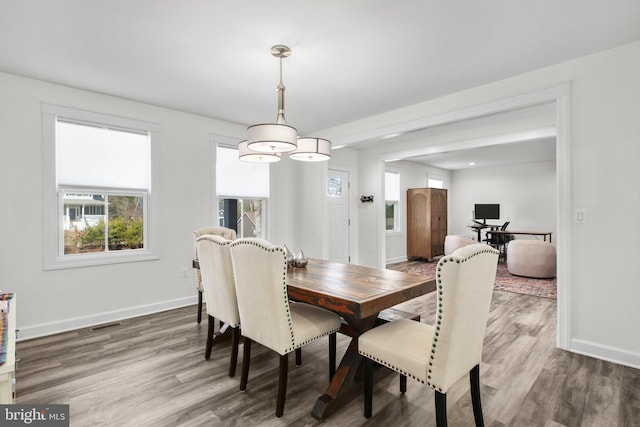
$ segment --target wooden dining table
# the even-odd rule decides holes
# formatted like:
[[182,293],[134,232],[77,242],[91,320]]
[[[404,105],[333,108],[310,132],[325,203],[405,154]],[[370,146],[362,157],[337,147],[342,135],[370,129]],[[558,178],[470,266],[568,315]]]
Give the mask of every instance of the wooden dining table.
[[318,420],[323,420],[357,396],[363,393],[362,375],[363,357],[358,354],[358,336],[377,325],[380,312],[391,307],[435,290],[435,277],[401,272],[351,264],[332,262],[314,259],[310,259],[306,267],[289,269],[287,275],[287,285],[289,297],[294,300],[310,304],[330,310],[340,315],[345,321],[351,340],[334,376],[324,394],[317,399],[311,415]]

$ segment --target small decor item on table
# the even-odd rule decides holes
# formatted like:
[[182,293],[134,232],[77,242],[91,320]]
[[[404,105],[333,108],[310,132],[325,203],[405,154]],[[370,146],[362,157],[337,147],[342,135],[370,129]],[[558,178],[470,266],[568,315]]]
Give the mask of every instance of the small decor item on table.
[[304,254],[302,250],[295,256],[294,263],[296,268],[305,268],[308,262],[308,261]]
[[286,245],[283,245],[283,249],[284,249],[287,261],[287,268],[291,268],[295,267],[295,260],[293,255]]

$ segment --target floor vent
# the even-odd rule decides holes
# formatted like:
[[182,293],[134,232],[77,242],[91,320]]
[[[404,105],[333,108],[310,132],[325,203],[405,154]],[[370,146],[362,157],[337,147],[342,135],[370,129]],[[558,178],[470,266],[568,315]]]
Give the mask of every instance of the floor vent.
[[110,328],[116,326],[120,326],[123,324],[120,322],[112,322],[114,323],[109,323],[100,325],[90,328],[90,331],[96,331],[106,329],[106,328]]

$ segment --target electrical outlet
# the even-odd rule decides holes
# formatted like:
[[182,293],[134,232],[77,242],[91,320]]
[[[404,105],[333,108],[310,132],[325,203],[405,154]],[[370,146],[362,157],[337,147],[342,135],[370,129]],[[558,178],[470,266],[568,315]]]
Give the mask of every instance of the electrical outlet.
[[585,209],[575,209],[574,212],[574,223],[586,223],[587,221],[587,213]]
[[183,267],[182,270],[182,278],[188,278],[188,269],[185,267]]

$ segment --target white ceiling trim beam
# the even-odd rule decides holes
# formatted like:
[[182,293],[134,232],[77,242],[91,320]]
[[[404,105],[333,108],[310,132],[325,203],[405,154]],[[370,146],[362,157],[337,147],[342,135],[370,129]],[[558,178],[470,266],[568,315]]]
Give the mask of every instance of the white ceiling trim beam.
[[552,126],[524,131],[471,139],[467,139],[459,141],[430,146],[423,146],[387,154],[381,154],[381,159],[386,162],[396,160],[447,152],[505,144],[522,142],[552,137],[557,135],[556,127]]
[[[528,93],[491,101],[471,106],[434,114],[430,111],[438,100],[429,101],[425,102],[336,127],[323,130],[319,132],[332,140],[336,148],[350,145],[360,142],[380,139],[389,134],[402,134],[425,129],[435,126],[498,113],[549,102],[550,98],[566,83],[562,83]],[[407,117],[418,117],[411,120],[398,121]]]

